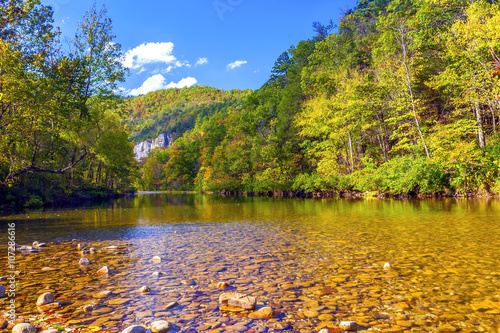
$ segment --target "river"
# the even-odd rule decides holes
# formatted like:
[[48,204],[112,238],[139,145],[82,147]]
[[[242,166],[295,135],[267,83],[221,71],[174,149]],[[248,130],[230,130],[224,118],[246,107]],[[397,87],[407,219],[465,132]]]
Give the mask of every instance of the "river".
[[[28,245],[36,241],[48,243],[39,253],[21,252],[16,256],[16,270],[25,273],[17,277],[17,313],[38,322],[40,328],[54,327],[78,331],[118,331],[133,324],[146,325],[161,318],[174,324],[174,331],[241,332],[317,332],[324,327],[338,333],[340,321],[356,321],[359,331],[405,332],[500,332],[500,201],[483,199],[395,200],[292,199],[249,197],[224,197],[207,195],[143,194],[94,207],[28,213],[0,218],[3,231],[0,248],[5,254],[0,262],[1,272],[7,272],[7,223],[15,223],[17,244]],[[247,312],[227,312],[218,305],[218,296],[226,291],[243,293],[257,298],[257,308],[271,306],[276,314],[272,319],[250,319]],[[51,290],[62,307],[40,315],[35,306],[38,295]],[[78,244],[96,249],[95,253],[83,254],[76,248]],[[103,277],[95,273],[105,264],[111,272]],[[90,265],[78,265],[81,257],[89,258]],[[230,286],[225,290],[217,288],[218,282],[225,282]],[[145,285],[152,291],[145,293],[138,290]],[[174,308],[166,310],[166,304],[178,302]],[[92,305],[92,311],[83,311],[84,305]],[[384,270],[384,263],[390,263],[391,268]],[[152,260],[157,255],[161,260]]]

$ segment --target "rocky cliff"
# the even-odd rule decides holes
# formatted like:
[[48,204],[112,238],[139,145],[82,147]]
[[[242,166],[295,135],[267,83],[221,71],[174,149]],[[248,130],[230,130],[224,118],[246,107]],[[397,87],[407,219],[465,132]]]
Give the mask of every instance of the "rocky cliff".
[[134,152],[135,158],[138,162],[142,159],[147,157],[150,152],[155,148],[169,147],[172,143],[172,139],[175,133],[162,133],[155,139],[150,140],[137,143],[134,148]]

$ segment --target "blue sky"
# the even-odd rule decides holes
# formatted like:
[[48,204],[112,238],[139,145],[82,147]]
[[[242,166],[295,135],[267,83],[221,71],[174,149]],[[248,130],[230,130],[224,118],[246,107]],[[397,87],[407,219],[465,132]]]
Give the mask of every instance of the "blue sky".
[[[131,68],[130,75],[122,86],[128,94],[136,95],[163,88],[189,86],[194,84],[226,89],[258,89],[269,77],[272,66],[280,54],[291,46],[314,36],[312,22],[317,21],[327,24],[331,18],[337,23],[342,9],[355,7],[355,1],[351,0],[266,0],[165,0],[161,1],[145,0],[97,0],[98,8],[105,4],[108,10],[108,16],[113,20],[113,31],[126,57],[125,64]],[[53,6],[55,24],[61,27],[64,37],[73,38],[77,24],[95,0],[42,0],[42,3]]]

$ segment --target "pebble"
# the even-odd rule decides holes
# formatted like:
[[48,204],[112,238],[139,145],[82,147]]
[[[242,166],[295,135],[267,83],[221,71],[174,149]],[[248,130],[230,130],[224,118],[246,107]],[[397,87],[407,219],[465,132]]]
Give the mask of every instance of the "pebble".
[[161,261],[162,260],[160,256],[155,256],[151,259],[154,261]]
[[91,263],[89,259],[85,258],[81,258],[79,261],[79,265],[83,265],[83,266],[87,265],[91,265],[89,264]]
[[145,293],[147,292],[149,292],[152,290],[147,286],[143,286],[138,290]]
[[41,306],[47,304],[53,303],[54,301],[54,297],[53,293],[49,292],[45,293],[44,293],[39,296],[36,303],[37,306]]
[[270,307],[263,307],[257,311],[253,312],[248,315],[248,318],[252,318],[256,319],[258,318],[265,319],[269,319],[273,317],[274,317],[275,314],[272,308]]
[[151,332],[154,333],[165,333],[169,331],[172,327],[172,325],[167,321],[161,320],[159,321],[155,321],[152,323],[151,324]]
[[99,269],[96,273],[98,275],[105,275],[109,274],[109,267],[107,266],[103,266],[103,267]]
[[167,310],[173,309],[174,308],[178,306],[179,305],[178,302],[174,301],[175,302],[172,302],[166,305],[164,309]]
[[59,333],[61,332],[57,329],[51,328],[46,330],[45,330],[40,333]]
[[390,270],[392,267],[390,263],[386,262],[383,267],[384,270]]
[[220,289],[224,289],[230,286],[229,285],[227,282],[220,282],[217,284],[217,288]]
[[12,330],[12,333],[35,333],[36,331],[35,327],[28,323],[22,323],[15,325]]
[[355,330],[358,326],[356,322],[352,321],[342,321],[340,324],[340,328],[346,331],[351,331]]
[[158,276],[162,275],[162,273],[157,271],[156,271],[152,273],[152,276],[158,277]]

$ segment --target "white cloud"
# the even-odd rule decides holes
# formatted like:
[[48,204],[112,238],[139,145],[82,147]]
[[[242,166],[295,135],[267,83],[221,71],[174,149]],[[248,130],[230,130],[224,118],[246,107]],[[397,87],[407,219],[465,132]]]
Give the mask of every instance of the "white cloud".
[[183,78],[178,83],[172,82],[166,84],[166,80],[164,76],[160,74],[156,74],[148,78],[142,85],[142,86],[136,89],[132,89],[129,93],[129,95],[136,96],[145,94],[149,92],[163,89],[176,88],[189,87],[197,83],[196,79],[192,77]]
[[247,64],[247,61],[235,61],[235,62],[228,64],[226,68],[228,69],[226,70],[234,70],[236,68],[240,67],[245,64]]
[[133,69],[138,69],[147,64],[155,63],[159,63],[174,64],[178,67],[183,66],[180,62],[179,63],[173,54],[174,43],[168,42],[169,43],[162,42],[158,42],[156,43],[145,43],[138,46],[130,50],[125,53],[125,58],[123,64],[126,67]]
[[166,88],[178,88],[189,87],[197,83],[197,81],[195,78],[191,77],[181,79],[179,82],[176,83],[172,82],[167,85]]
[[140,74],[146,71],[146,68],[143,67],[142,66],[137,74]]
[[208,63],[208,59],[206,58],[199,58],[195,65],[195,66],[202,65]]

